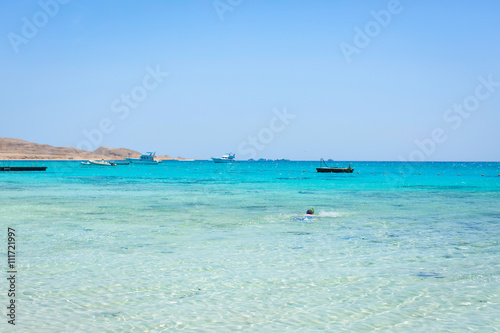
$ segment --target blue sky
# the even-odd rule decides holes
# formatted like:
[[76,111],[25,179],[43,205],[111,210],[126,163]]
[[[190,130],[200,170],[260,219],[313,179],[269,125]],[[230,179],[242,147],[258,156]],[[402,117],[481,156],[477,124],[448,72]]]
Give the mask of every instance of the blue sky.
[[207,158],[233,151],[240,158],[282,158],[309,160],[332,158],[338,160],[455,160],[498,161],[500,136],[500,47],[498,42],[500,2],[483,0],[480,5],[469,1],[266,1],[260,0],[172,1],[124,1],[0,1],[0,86],[2,93],[0,137],[12,137],[45,144],[93,149],[101,145],[196,158]]

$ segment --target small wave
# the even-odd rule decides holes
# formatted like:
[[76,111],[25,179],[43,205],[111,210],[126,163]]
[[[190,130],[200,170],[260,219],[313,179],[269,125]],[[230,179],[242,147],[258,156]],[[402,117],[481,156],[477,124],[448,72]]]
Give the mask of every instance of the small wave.
[[[328,218],[326,217],[332,218],[344,216],[352,214],[352,213],[341,212],[333,211],[325,211],[321,210],[320,212],[316,211],[314,215],[306,215],[298,212],[293,214],[282,213],[280,214],[279,215],[278,221],[284,221],[292,219],[293,220],[300,220],[311,221],[315,219],[316,218]],[[277,216],[273,215],[269,216],[267,217],[273,219]]]
[[344,215],[346,215],[340,212],[330,211],[321,211],[315,214],[318,216],[323,217],[339,217]]

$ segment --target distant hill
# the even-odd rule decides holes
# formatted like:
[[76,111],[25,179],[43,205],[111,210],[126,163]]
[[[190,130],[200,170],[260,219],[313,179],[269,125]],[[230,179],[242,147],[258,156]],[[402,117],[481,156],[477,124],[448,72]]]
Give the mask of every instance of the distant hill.
[[126,158],[126,157],[137,158],[142,154],[133,150],[122,148],[115,148],[101,147],[92,152],[90,152],[71,147],[55,147],[48,145],[34,143],[23,140],[11,138],[0,138],[0,160],[26,159],[30,160],[43,159],[74,160],[99,159],[117,160]]
[[97,149],[92,153],[102,156],[106,156],[106,159],[114,159],[135,158],[139,158],[141,154],[142,153],[140,153],[136,151],[124,148],[112,148],[101,146],[101,147]]

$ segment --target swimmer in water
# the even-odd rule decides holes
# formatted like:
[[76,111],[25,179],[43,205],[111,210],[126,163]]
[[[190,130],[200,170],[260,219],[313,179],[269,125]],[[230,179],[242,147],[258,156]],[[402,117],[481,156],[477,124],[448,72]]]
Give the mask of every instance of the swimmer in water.
[[[307,210],[305,215],[300,215],[294,219],[296,219],[297,220],[306,221],[311,220],[314,214],[314,208],[311,207],[311,208]],[[297,214],[299,214],[298,212]]]

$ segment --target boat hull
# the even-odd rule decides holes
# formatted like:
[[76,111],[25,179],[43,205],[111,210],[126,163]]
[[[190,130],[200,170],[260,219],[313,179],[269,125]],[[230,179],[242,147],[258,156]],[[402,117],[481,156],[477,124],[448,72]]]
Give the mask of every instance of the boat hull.
[[0,167],[0,171],[44,171],[48,168],[46,167]]
[[139,164],[158,164],[158,162],[156,161],[152,161],[137,159],[132,159],[126,158],[126,160],[128,163]]
[[107,166],[112,166],[116,165],[114,163],[98,161],[93,161],[91,160],[89,161],[90,165]]
[[136,164],[152,164],[150,165],[158,164],[158,162],[151,162],[135,161],[129,161],[129,163]]
[[345,168],[327,167],[318,167],[320,168],[316,168],[317,172],[322,173],[353,173],[354,168]]
[[213,163],[230,163],[234,162],[234,160],[228,159],[217,158],[213,158],[211,159],[215,162]]

